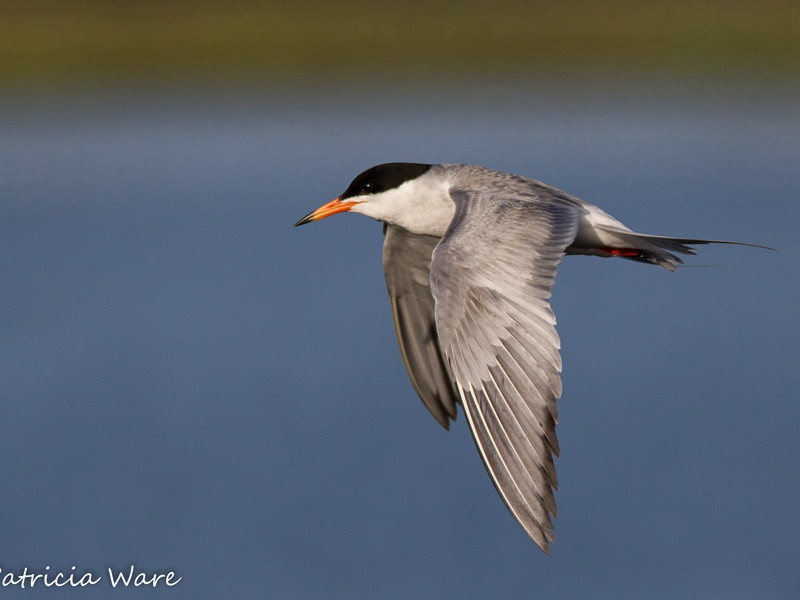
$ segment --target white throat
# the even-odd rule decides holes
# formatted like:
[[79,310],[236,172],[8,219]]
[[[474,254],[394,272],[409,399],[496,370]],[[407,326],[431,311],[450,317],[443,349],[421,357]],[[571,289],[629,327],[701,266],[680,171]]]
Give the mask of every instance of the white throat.
[[417,179],[407,181],[398,187],[379,194],[352,198],[361,202],[354,205],[351,210],[403,228],[415,234],[435,236],[439,237],[443,236],[453,217],[456,208],[449,192],[450,186],[448,181],[434,177],[423,176]]

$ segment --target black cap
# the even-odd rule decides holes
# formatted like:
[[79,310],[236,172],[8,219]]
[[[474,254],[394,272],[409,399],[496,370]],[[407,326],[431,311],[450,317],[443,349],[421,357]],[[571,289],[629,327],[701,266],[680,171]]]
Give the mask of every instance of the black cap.
[[384,192],[398,187],[407,181],[415,179],[429,170],[432,165],[428,164],[395,162],[382,164],[372,167],[363,172],[356,177],[340,197],[343,200],[350,197],[375,194]]

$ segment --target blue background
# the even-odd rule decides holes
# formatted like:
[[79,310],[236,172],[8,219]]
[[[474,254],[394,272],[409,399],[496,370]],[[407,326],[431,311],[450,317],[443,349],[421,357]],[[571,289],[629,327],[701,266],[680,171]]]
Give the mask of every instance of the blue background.
[[[458,598],[796,598],[800,593],[800,404],[797,227],[800,216],[800,103],[792,86],[714,87],[668,85],[568,86],[550,83],[533,87],[487,86],[340,92],[318,89],[82,94],[0,106],[0,458],[0,568],[104,573],[106,567],[178,572],[183,582],[169,590],[111,590],[105,582],[89,590],[19,589],[19,597]],[[534,177],[591,201],[641,232],[738,240],[775,246],[780,252],[726,246],[706,247],[676,274],[626,261],[570,256],[562,265],[552,298],[563,346],[557,542],[549,559],[538,550],[510,517],[485,473],[462,417],[448,434],[438,426],[415,396],[399,360],[381,268],[381,226],[361,216],[343,215],[295,230],[295,220],[341,192],[355,174],[375,163],[397,161],[477,163]]]

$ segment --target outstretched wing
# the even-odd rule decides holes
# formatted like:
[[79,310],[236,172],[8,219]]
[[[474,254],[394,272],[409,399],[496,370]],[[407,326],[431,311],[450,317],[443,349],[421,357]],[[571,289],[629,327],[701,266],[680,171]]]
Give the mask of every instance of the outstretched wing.
[[568,201],[540,195],[506,197],[453,190],[457,214],[433,254],[431,280],[440,345],[451,369],[475,442],[495,486],[515,518],[539,547],[549,554],[549,542],[554,540],[551,516],[557,515],[553,489],[558,488],[553,456],[559,453],[555,429],[558,417],[557,400],[561,393],[559,341],[549,300],[558,265],[577,233],[579,208]]
[[433,237],[416,235],[394,225],[386,225],[383,252],[383,265],[394,319],[396,334],[402,358],[411,383],[424,404],[443,427],[449,428],[449,420],[456,418],[456,404],[457,396],[440,350],[434,318],[434,302],[430,288],[430,267],[432,252],[440,239]]

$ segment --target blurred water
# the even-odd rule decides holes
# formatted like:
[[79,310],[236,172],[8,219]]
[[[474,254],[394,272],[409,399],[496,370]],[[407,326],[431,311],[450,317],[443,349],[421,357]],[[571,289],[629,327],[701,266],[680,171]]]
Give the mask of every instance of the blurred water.
[[[73,96],[24,105],[6,100],[0,109],[0,390],[3,416],[0,422],[0,576],[23,568],[102,573],[106,567],[176,570],[182,583],[161,593],[137,589],[128,595],[206,598],[432,597],[795,598],[800,591],[796,560],[800,552],[798,292],[796,224],[800,215],[800,105],[793,90],[583,89],[544,86],[528,90],[463,88],[317,95],[311,91]],[[726,266],[682,270],[677,274],[620,261],[570,257],[562,267],[553,298],[564,348],[558,540],[552,558],[543,557],[508,515],[482,468],[462,419],[449,434],[440,429],[412,393],[397,353],[380,265],[381,227],[361,217],[341,217],[295,231],[294,220],[341,192],[358,170],[389,160],[478,163],[535,177],[604,207],[631,227],[654,233],[735,239],[776,246],[780,253],[728,247],[706,248],[692,264]],[[126,593],[101,584],[71,594],[99,598]],[[31,598],[71,592],[37,588],[17,592]]]

